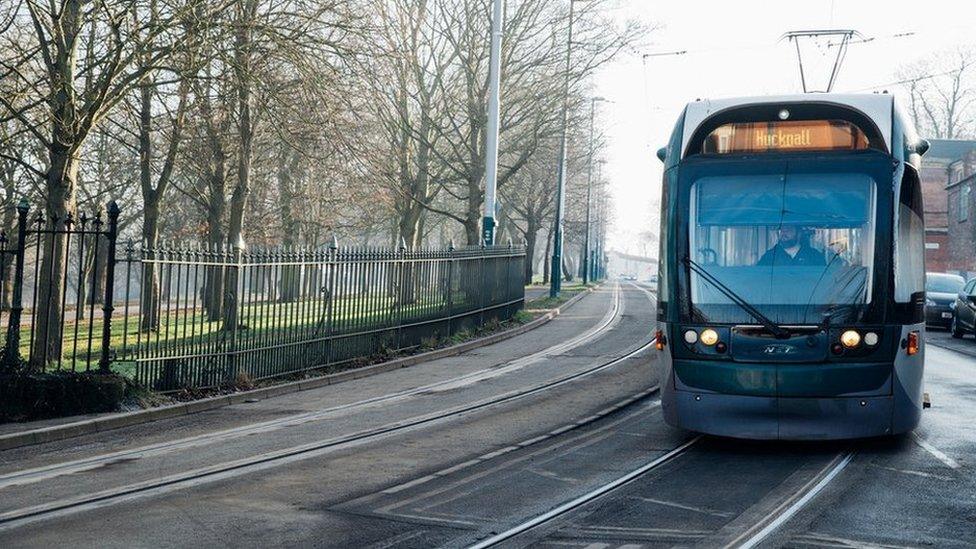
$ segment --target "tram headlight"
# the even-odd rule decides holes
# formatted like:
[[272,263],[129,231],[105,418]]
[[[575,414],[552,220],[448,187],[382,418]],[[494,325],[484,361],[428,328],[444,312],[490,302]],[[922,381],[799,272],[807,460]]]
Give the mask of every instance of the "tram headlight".
[[716,344],[719,339],[719,335],[714,329],[708,328],[701,332],[700,336],[700,340],[704,345],[711,346]]
[[694,330],[691,329],[684,332],[684,338],[685,342],[691,345],[695,344],[698,340],[698,333]]
[[869,346],[874,346],[878,344],[880,338],[878,334],[874,332],[867,332],[864,337],[864,343]]
[[840,340],[844,347],[849,348],[855,348],[860,344],[861,340],[861,336],[857,331],[853,330],[847,330],[841,334]]

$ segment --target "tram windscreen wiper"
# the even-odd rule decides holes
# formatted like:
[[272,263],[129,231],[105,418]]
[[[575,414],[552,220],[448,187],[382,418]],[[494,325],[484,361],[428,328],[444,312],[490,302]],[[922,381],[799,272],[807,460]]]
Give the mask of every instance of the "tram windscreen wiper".
[[728,298],[758,321],[764,327],[777,338],[784,339],[789,337],[789,332],[774,322],[712,275],[700,265],[687,256],[684,259],[685,264],[694,272],[703,278],[721,292]]

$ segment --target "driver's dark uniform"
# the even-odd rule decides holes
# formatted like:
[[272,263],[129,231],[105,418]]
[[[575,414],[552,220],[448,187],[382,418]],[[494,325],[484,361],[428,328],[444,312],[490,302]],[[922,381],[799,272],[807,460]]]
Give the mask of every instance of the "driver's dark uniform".
[[791,256],[779,242],[772,248],[763,254],[757,264],[759,266],[769,266],[773,265],[782,266],[823,266],[827,264],[823,253],[812,247],[807,245],[801,245],[795,255]]

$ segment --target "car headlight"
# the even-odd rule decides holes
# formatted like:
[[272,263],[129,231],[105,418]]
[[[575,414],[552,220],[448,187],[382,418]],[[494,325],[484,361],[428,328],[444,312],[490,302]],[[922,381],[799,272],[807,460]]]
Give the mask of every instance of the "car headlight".
[[928,298],[926,298],[925,305],[928,306],[936,306],[937,304],[932,300]]

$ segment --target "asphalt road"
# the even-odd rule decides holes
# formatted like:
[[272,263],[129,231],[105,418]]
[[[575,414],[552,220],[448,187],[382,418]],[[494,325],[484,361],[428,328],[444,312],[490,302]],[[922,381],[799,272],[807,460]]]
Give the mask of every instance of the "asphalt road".
[[0,453],[0,547],[74,546],[127,547],[231,546],[414,547],[467,547],[529,524],[499,546],[570,547],[702,546],[873,547],[976,547],[976,359],[935,345],[927,346],[927,388],[933,403],[914,436],[834,444],[749,443],[694,435],[664,426],[656,396],[657,362],[646,345],[653,322],[650,295],[634,285],[622,283],[618,294],[609,286],[587,297],[546,326],[512,340],[454,357],[341,385],[69,441]]

